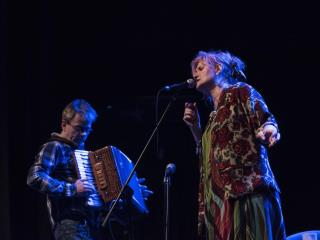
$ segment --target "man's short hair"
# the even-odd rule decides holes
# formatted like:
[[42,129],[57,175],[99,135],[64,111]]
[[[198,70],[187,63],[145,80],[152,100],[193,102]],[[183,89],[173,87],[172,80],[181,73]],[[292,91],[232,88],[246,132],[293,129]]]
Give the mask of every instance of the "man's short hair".
[[90,103],[83,99],[75,99],[67,105],[64,109],[62,113],[62,120],[68,122],[69,122],[74,118],[77,113],[81,115],[86,122],[93,122],[96,120],[97,116],[97,114],[90,104]]

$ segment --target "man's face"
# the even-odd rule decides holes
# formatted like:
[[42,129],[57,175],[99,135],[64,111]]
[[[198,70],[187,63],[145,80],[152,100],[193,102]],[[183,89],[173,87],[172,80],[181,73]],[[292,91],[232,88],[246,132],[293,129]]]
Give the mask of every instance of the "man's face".
[[67,139],[74,142],[79,145],[84,143],[89,135],[92,129],[91,128],[92,122],[86,122],[84,118],[79,114],[77,113],[73,119],[71,121],[62,123],[62,136]]

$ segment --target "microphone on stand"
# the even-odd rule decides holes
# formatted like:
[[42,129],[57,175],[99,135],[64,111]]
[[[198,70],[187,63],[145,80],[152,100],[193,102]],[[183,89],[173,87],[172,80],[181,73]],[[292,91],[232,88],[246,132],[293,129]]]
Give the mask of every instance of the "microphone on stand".
[[196,84],[196,81],[194,79],[190,78],[191,79],[188,79],[184,82],[174,84],[170,85],[168,85],[162,88],[163,90],[167,91],[176,90],[180,90],[190,88],[195,88]]
[[168,163],[170,164],[167,164],[165,171],[164,178],[164,182],[165,184],[169,184],[170,186],[171,182],[171,176],[175,173],[176,169],[176,165],[172,163]]
[[171,163],[170,163],[168,164],[167,164],[165,172],[165,177],[166,177],[170,176],[174,174],[176,170],[176,168],[175,164]]

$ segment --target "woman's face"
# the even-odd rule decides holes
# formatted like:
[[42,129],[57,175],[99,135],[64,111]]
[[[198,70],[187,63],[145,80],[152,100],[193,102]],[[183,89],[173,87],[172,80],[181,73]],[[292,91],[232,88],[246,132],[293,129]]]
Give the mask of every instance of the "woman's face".
[[196,81],[196,89],[202,92],[204,92],[211,89],[210,88],[214,86],[214,81],[213,81],[216,75],[214,68],[210,65],[204,60],[199,60],[193,72],[193,77]]

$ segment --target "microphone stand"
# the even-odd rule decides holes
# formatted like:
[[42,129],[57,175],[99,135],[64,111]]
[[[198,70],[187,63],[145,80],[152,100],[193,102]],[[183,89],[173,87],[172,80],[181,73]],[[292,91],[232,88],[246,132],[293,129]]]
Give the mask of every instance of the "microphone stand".
[[176,95],[172,96],[171,100],[167,105],[161,117],[157,123],[151,135],[148,140],[139,157],[129,175],[126,181],[123,185],[116,199],[113,201],[108,213],[105,218],[102,224],[102,227],[106,227],[105,226],[113,211],[117,203],[118,203],[125,188],[128,184],[132,177],[135,171],[138,166],[145,151],[149,145],[154,135],[157,131],[161,123],[168,111],[173,102],[176,100]]
[[[159,105],[159,97],[161,93],[162,92],[166,90],[166,88],[164,87],[160,89],[159,89],[156,95],[155,110],[155,123],[157,126],[158,120],[158,113],[159,109],[158,111]],[[156,132],[156,156],[160,155],[159,154],[159,132]],[[175,98],[175,95],[172,97]]]
[[164,180],[164,188],[165,206],[165,240],[169,240],[170,239],[169,234],[170,236],[170,193],[171,179],[171,175],[174,173],[167,172],[167,168],[165,173]]

